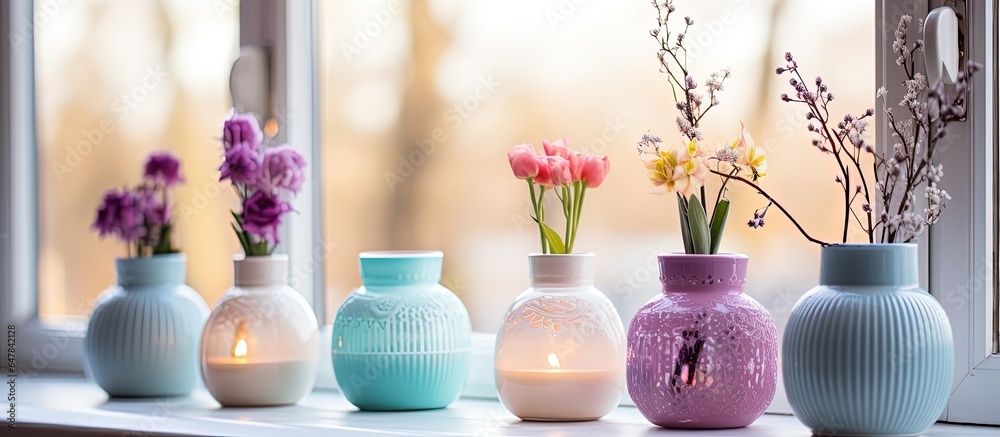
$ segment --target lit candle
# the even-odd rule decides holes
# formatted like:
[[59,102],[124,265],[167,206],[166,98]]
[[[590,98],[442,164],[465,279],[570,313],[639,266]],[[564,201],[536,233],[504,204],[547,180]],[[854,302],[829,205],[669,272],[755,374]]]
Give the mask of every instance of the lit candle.
[[233,348],[233,357],[237,360],[244,363],[246,362],[247,350],[247,345],[245,339],[239,338]]
[[600,418],[617,405],[623,393],[624,377],[621,369],[562,369],[557,354],[549,353],[547,358],[550,368],[517,370],[496,368],[497,384],[501,399],[505,407],[518,417],[527,420],[594,420]]
[[311,386],[311,381],[314,377],[313,364],[307,360],[290,360],[279,357],[265,358],[251,353],[249,346],[253,341],[244,323],[240,322],[237,329],[230,356],[216,357],[208,357],[203,366],[203,374],[206,385],[217,400],[225,406],[247,406],[268,404],[264,399],[290,399],[276,404],[294,403],[301,395],[296,393],[303,386]]

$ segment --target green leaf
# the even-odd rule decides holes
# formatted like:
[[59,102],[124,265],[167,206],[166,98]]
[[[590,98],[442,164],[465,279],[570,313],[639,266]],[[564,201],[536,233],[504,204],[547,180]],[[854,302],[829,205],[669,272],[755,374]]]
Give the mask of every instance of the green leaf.
[[565,254],[565,247],[563,242],[559,234],[547,225],[542,223],[542,227],[545,237],[549,244],[550,252],[553,254]]
[[268,250],[268,244],[266,240],[261,241],[253,244],[252,256],[266,256],[272,254]]
[[172,247],[171,236],[172,226],[169,224],[165,224],[161,229],[158,243],[152,250],[153,255],[163,254],[169,254],[178,252]]
[[236,224],[231,223],[232,228],[236,234],[243,250],[245,254],[250,255],[249,243],[246,238],[243,232],[238,229]]
[[246,252],[248,256],[261,256],[268,255],[267,250],[267,241],[253,242],[253,237],[247,231],[243,231],[243,237],[248,243],[248,251]]
[[268,248],[268,243],[265,239],[258,242],[253,242],[253,237],[246,231],[242,231],[242,239],[247,242],[247,248],[245,252],[247,256],[266,256],[271,254]]
[[722,236],[724,232],[730,205],[730,201],[726,199],[721,199],[717,204],[712,216],[710,228],[711,232],[711,254],[717,254],[721,243]]
[[681,226],[682,235],[685,251],[685,253],[690,254],[694,253],[691,238],[690,227],[688,223],[686,202],[682,196],[679,193],[677,196],[679,217]]
[[235,213],[235,211],[231,210],[230,209],[231,214],[239,227],[242,228],[243,224],[243,222],[241,216]]
[[693,249],[695,254],[709,254],[711,249],[711,236],[708,225],[708,220],[705,211],[697,197],[692,194],[689,199],[688,204],[688,221],[690,228]]

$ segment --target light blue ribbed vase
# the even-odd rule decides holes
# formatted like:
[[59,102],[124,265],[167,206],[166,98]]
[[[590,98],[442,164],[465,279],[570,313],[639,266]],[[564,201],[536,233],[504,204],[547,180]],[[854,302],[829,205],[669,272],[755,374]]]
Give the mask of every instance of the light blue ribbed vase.
[[91,316],[85,340],[85,350],[91,372],[98,385],[110,395],[116,397],[153,397],[187,395],[199,383],[198,350],[201,330],[210,310],[200,295],[184,283],[186,272],[186,259],[184,253],[147,257],[120,259],[116,261],[117,285],[108,289],[101,295]]
[[919,435],[937,420],[947,404],[954,374],[954,346],[949,322],[941,304],[918,285],[918,246],[911,244],[874,244],[870,245],[835,245],[822,248],[820,285],[805,294],[793,308],[783,338],[782,369],[788,399],[797,418],[819,435]]
[[458,398],[466,382],[471,358],[471,325],[467,311],[458,297],[440,284],[443,254],[436,251],[399,251],[395,252],[364,252],[360,254],[360,266],[363,285],[350,294],[337,313],[333,328],[332,362],[339,387],[349,401],[360,409],[387,411],[444,408]]

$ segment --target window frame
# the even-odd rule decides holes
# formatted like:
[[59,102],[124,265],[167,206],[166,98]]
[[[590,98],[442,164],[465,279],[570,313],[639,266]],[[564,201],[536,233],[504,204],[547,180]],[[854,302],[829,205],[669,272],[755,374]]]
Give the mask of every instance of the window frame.
[[[40,318],[38,302],[38,184],[34,62],[34,0],[10,0],[0,2],[0,33],[9,37],[0,47],[0,155],[0,245],[0,321],[16,327],[19,373],[24,377],[44,372],[85,373],[84,345],[88,318],[79,316]],[[279,230],[282,240],[275,252],[289,254],[291,283],[313,307],[320,326],[325,323],[325,298],[323,262],[335,245],[323,242],[322,208],[318,206],[322,198],[321,158],[318,102],[311,91],[317,87],[314,1],[242,0],[234,10],[240,14],[240,44],[262,47],[269,54],[271,118],[277,118],[281,127],[277,140],[289,143],[307,158],[311,169],[299,197],[292,203],[298,214],[291,214]]]
[[277,120],[280,128],[274,140],[277,144],[288,142],[305,157],[309,164],[306,180],[299,195],[292,203],[296,214],[290,214],[280,230],[281,240],[276,252],[289,254],[290,283],[311,304],[320,326],[326,322],[324,261],[336,245],[324,240],[322,197],[322,155],[318,93],[319,82],[317,70],[316,5],[315,0],[241,0],[238,8],[240,25],[239,49],[256,48],[267,54],[270,112],[263,118]]
[[[0,17],[8,18],[0,21],[0,34],[10,37],[0,45],[0,205],[4,205],[0,212],[0,283],[3,287],[0,291],[0,315],[7,324],[22,325],[31,320],[33,314],[37,312],[37,300],[32,298],[30,291],[35,284],[34,278],[25,272],[36,271],[35,245],[31,240],[35,232],[33,226],[36,215],[34,203],[28,200],[34,187],[32,169],[35,162],[34,149],[13,147],[19,143],[33,143],[34,124],[33,115],[33,77],[20,67],[33,64],[33,35],[18,34],[16,30],[17,23],[29,18],[31,5],[23,0],[14,0],[0,3]],[[27,86],[20,89],[12,84],[27,81]],[[18,186],[29,187],[24,191],[13,189]],[[14,108],[22,108],[28,111],[18,111]]]
[[[994,353],[997,281],[996,188],[997,146],[997,0],[969,2],[964,15],[968,26],[967,43],[969,58],[983,62],[984,68],[974,79],[967,121],[950,129],[951,143],[971,147],[948,147],[938,156],[946,171],[941,183],[953,196],[947,211],[921,242],[925,256],[926,287],[942,304],[951,322],[955,346],[955,376],[952,394],[940,420],[950,422],[999,425],[1000,417],[995,414],[995,405],[1000,399],[1000,356]],[[877,36],[877,76],[880,83],[895,84],[905,79],[893,63],[895,56],[889,47],[901,12],[922,11],[922,16],[938,5],[956,3],[937,0],[900,2],[879,0],[875,19],[881,25]],[[891,143],[884,129],[879,135],[883,148]],[[889,101],[895,101],[897,96],[891,95]]]
[[35,124],[35,106],[33,2],[29,0],[12,0],[0,3],[0,16],[8,18],[0,21],[0,33],[9,37],[0,47],[0,121],[4,134],[0,139],[0,206],[0,250],[0,299],[3,303],[0,313],[6,325],[15,327],[19,358],[19,371],[29,375],[40,372],[83,372],[83,339],[87,321],[78,317],[49,321],[40,320],[38,312],[38,218],[37,147],[25,147],[37,144]]

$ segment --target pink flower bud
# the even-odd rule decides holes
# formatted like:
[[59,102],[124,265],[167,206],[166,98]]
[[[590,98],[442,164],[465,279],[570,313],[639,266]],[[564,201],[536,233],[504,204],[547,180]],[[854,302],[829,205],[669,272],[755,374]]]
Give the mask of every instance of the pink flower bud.
[[565,137],[561,139],[551,143],[547,140],[543,140],[543,147],[545,155],[550,156],[557,156],[565,159],[569,159],[570,151],[568,138]]
[[581,153],[576,151],[572,151],[569,155],[570,167],[571,174],[573,182],[580,181],[582,176],[582,172],[585,156]]
[[547,158],[544,154],[538,154],[533,156],[538,164],[538,172],[534,179],[534,182],[551,189],[553,186],[552,176],[550,170]]
[[596,188],[602,184],[610,170],[610,164],[608,156],[601,156],[594,154],[588,154],[583,159],[580,181],[581,180],[590,188]]
[[572,175],[570,169],[570,161],[567,159],[560,156],[547,156],[548,167],[551,177],[551,182],[553,186],[562,186],[572,184]]
[[514,175],[519,179],[535,178],[539,172],[539,163],[538,158],[533,148],[530,144],[521,144],[512,148],[508,153],[508,159]]

